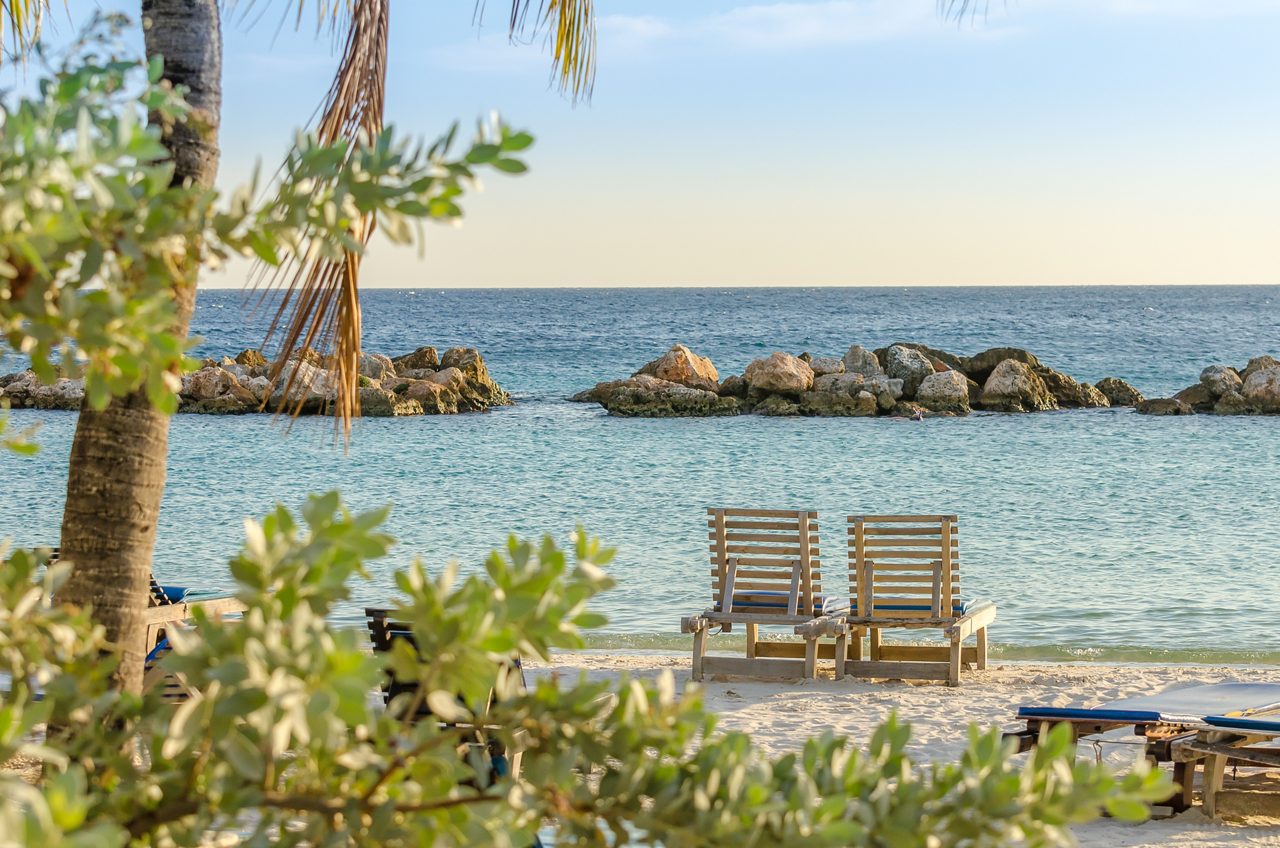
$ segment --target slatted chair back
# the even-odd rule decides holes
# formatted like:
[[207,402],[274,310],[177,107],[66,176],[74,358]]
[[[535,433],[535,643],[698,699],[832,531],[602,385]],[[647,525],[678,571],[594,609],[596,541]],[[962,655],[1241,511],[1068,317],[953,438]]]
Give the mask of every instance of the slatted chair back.
[[193,694],[193,690],[178,675],[163,668],[160,663],[172,650],[167,636],[161,636],[157,644],[153,647],[145,658],[143,686],[144,691],[158,690],[161,698],[166,702],[176,704],[184,702]]
[[[366,608],[365,613],[371,644],[376,653],[390,651],[395,640],[403,640],[417,651],[416,641],[410,624],[391,619],[389,610],[378,608]],[[417,681],[408,681],[398,680],[389,670],[387,678],[382,685],[383,701],[388,706],[396,696],[409,692],[417,692]],[[409,720],[416,720],[433,717],[433,712],[426,706],[424,698]],[[520,675],[521,688],[524,688],[523,668],[518,657],[513,657],[512,662]],[[495,696],[491,689],[487,706],[492,707]]]
[[848,517],[848,552],[851,611],[860,618],[904,619],[944,619],[958,617],[961,613],[958,519],[956,515],[866,515]]
[[[160,585],[152,572],[149,579],[149,588],[148,607],[171,605],[181,600],[181,599],[171,597],[164,587]],[[60,558],[60,547],[52,547],[48,560],[48,565],[56,564]]]
[[709,508],[707,520],[713,594],[717,611],[786,616],[813,616],[821,611],[821,570],[817,512],[802,510],[736,509]]

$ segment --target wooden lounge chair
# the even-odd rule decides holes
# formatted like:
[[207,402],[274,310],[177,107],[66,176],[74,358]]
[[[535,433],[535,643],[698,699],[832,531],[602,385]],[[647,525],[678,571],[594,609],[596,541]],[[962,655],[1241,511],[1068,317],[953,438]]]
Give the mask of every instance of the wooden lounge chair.
[[[1229,790],[1224,787],[1227,765],[1257,769],[1261,768],[1273,773],[1280,768],[1280,749],[1275,743],[1280,737],[1280,717],[1238,713],[1230,715],[1209,715],[1195,733],[1174,740],[1171,746],[1171,757],[1176,765],[1193,771],[1197,762],[1203,762],[1202,803],[1204,814],[1213,820],[1219,817],[1223,800]],[[1273,776],[1267,783],[1265,793],[1259,792],[1256,784],[1240,793],[1248,803],[1247,815],[1280,816],[1280,796]]]
[[[1232,746],[1230,758],[1248,761],[1247,751],[1234,751],[1234,746],[1251,742],[1242,732],[1225,729],[1231,723],[1274,724],[1280,732],[1280,723],[1255,718],[1280,713],[1280,684],[1230,682],[1176,688],[1148,695],[1125,698],[1091,707],[1025,705],[1017,711],[1017,720],[1025,722],[1025,729],[1004,733],[1004,738],[1016,741],[1019,753],[1028,751],[1038,743],[1045,728],[1065,724],[1071,727],[1073,741],[1088,740],[1109,732],[1128,729],[1130,734],[1144,739],[1145,754],[1153,763],[1173,763],[1173,779],[1179,784],[1180,790],[1163,804],[1176,813],[1188,808],[1192,801],[1196,765],[1204,760],[1204,797],[1207,813],[1212,815],[1214,793],[1221,788],[1225,759],[1219,763],[1210,758]],[[1278,749],[1272,749],[1262,757],[1273,756]]]
[[[966,603],[961,596],[958,521],[955,515],[862,515],[848,517],[849,613],[839,618],[828,617],[795,629],[803,636],[835,636],[837,655],[843,652],[842,644],[860,627],[870,630],[869,660],[853,657],[838,666],[835,674],[869,678],[944,680],[951,686],[959,684],[962,665],[985,669],[987,658],[987,627],[996,617],[996,606],[989,602]],[[881,630],[901,628],[942,630],[949,646],[882,645]],[[968,648],[962,643],[972,635],[977,644]]]
[[[822,596],[817,512],[799,510],[733,509],[709,508],[707,522],[714,604],[699,615],[682,618],[681,632],[693,634],[692,678],[700,682],[708,673],[797,679],[815,677],[818,656],[833,657],[834,646],[821,653],[814,637],[803,642],[759,641],[759,627],[773,625],[794,626],[848,610],[845,598]],[[707,637],[712,627],[727,633],[736,623],[746,626],[746,657],[707,657]]]
[[[383,703],[390,709],[405,709],[406,702],[413,710],[399,717],[404,721],[437,720],[443,726],[466,728],[472,731],[464,736],[459,753],[464,754],[467,748],[482,749],[487,752],[494,778],[508,777],[518,778],[522,754],[519,750],[508,752],[502,742],[492,737],[487,727],[452,724],[439,720],[427,706],[425,698],[396,699],[401,695],[415,693],[419,688],[416,681],[402,681],[389,672],[382,686]],[[380,608],[366,608],[365,615],[372,646],[375,652],[391,651],[394,641],[403,640],[417,650],[416,640],[409,624],[391,619],[389,610]],[[519,676],[521,691],[526,688],[522,665],[519,656],[510,658],[511,666]],[[493,706],[495,693],[491,689],[487,706]]]
[[[144,692],[160,686],[164,700],[174,702],[186,700],[193,692],[186,682],[160,666],[160,661],[170,650],[167,631],[173,627],[182,626],[191,619],[194,610],[198,608],[215,617],[243,612],[245,607],[239,600],[228,596],[212,596],[195,592],[187,587],[161,586],[153,573],[150,577],[148,608],[146,615],[146,651],[143,682]],[[51,566],[60,559],[60,548],[52,547],[47,561]]]

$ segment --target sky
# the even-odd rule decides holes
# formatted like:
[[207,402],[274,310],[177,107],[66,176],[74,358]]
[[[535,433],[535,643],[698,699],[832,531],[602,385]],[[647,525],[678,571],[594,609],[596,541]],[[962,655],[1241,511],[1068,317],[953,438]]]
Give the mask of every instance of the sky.
[[[375,242],[363,273],[365,286],[905,285],[1231,284],[1280,282],[1280,0],[992,0],[987,14],[960,24],[939,17],[935,0],[835,0],[755,3],[730,0],[598,0],[598,73],[591,102],[576,105],[549,84],[550,59],[543,40],[514,45],[507,39],[504,0],[492,0],[478,22],[472,0],[393,0],[387,116],[400,132],[434,139],[458,119],[465,127],[492,110],[536,136],[526,176],[485,176],[481,193],[465,197],[463,227],[431,226],[424,254]],[[337,62],[331,38],[276,25],[288,2],[257,0],[263,18],[230,14],[225,23],[222,187],[245,182],[257,161],[269,174],[321,100]],[[234,264],[203,284],[240,287],[248,268]],[[70,0],[73,18],[98,6],[135,10],[133,2]]]

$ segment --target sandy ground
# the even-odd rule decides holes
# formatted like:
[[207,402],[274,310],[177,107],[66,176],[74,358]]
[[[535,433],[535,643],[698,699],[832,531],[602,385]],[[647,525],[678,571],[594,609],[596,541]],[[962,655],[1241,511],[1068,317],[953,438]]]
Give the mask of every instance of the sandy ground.
[[[1014,712],[1020,704],[1092,706],[1119,698],[1151,693],[1173,687],[1225,681],[1280,682],[1280,669],[1198,666],[1165,667],[1003,663],[965,676],[962,686],[953,689],[936,683],[876,682],[830,679],[802,682],[778,682],[741,679],[709,681],[703,685],[709,708],[720,715],[722,728],[745,731],[765,752],[776,754],[798,749],[806,737],[828,727],[857,741],[867,741],[873,728],[893,710],[912,725],[914,755],[921,760],[956,760],[965,745],[965,729],[969,723],[1015,730]],[[1079,828],[1076,835],[1084,846],[1280,846],[1280,820],[1257,819],[1225,823],[1208,821],[1196,808],[1172,818],[1134,825],[1105,820]],[[625,671],[639,678],[652,678],[669,669],[681,680],[688,680],[689,657],[655,654],[586,652],[556,655],[553,665],[529,665],[530,675],[556,674],[574,678],[583,670],[591,679],[612,678]],[[1117,735],[1099,746],[1102,757],[1119,768],[1131,763],[1141,749],[1137,739]],[[1079,756],[1097,756],[1098,750],[1082,743]]]

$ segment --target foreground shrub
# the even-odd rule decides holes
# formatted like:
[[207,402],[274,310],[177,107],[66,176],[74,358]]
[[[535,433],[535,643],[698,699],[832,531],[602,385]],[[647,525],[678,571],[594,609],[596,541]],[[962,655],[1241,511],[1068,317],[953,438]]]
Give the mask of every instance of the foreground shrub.
[[[572,551],[512,539],[485,561],[483,573],[463,577],[452,564],[432,573],[420,560],[396,574],[398,617],[412,624],[422,658],[403,645],[389,654],[370,654],[359,631],[334,627],[328,619],[354,579],[367,579],[366,563],[384,555],[393,541],[379,530],[386,511],[351,515],[335,493],[309,499],[298,520],[281,506],[259,523],[246,522],[247,542],[230,568],[247,611],[241,621],[196,620],[194,630],[172,634],[173,652],[162,662],[199,694],[174,708],[152,692],[140,698],[111,691],[107,681],[114,659],[86,611],[55,605],[49,599],[71,565],[40,566],[37,554],[16,550],[0,572],[0,672],[9,680],[0,713],[0,761],[41,767],[0,776],[0,843],[35,846],[196,845],[216,831],[237,833],[250,845],[530,845],[545,821],[559,844],[977,846],[1070,844],[1068,825],[1093,819],[1102,811],[1139,819],[1146,802],[1170,793],[1168,780],[1141,764],[1121,778],[1093,763],[1076,761],[1067,735],[1053,735],[1022,764],[1015,764],[996,730],[969,729],[969,749],[955,765],[919,766],[906,753],[910,729],[890,716],[863,751],[831,733],[808,741],[799,752],[770,760],[743,733],[717,731],[695,688],[681,694],[669,674],[653,686],[637,681],[558,683],[544,678],[522,693],[503,661],[514,652],[546,660],[552,650],[581,648],[583,630],[604,624],[586,605],[612,583],[602,569],[612,554],[579,530]],[[398,722],[370,694],[391,666],[398,677],[419,681],[427,704],[443,719],[487,725],[505,745],[525,750],[519,780],[493,775],[488,757],[458,755],[466,731],[429,721]]]

